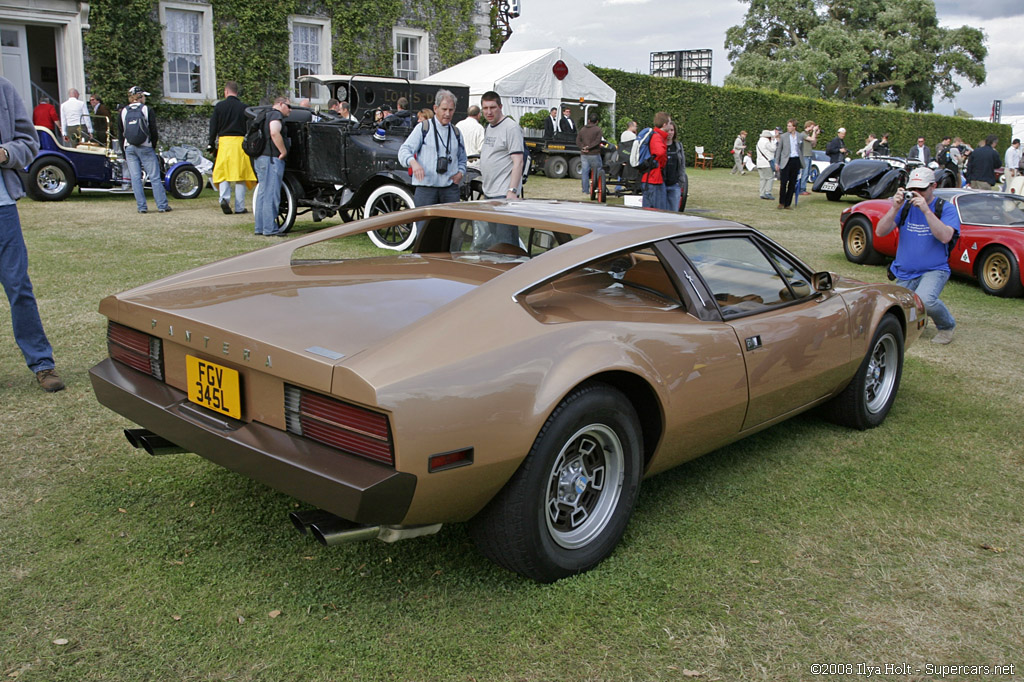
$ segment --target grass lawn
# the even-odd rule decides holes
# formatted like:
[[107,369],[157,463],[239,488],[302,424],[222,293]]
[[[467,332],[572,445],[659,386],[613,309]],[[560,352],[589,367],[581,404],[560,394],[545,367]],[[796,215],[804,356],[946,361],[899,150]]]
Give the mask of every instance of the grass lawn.
[[[0,429],[0,679],[43,681],[280,680],[773,680],[852,679],[812,674],[812,664],[909,664],[912,674],[884,679],[938,679],[926,665],[1013,665],[1024,674],[1024,530],[1022,442],[1024,301],[988,298],[975,283],[953,280],[943,296],[959,321],[951,346],[929,344],[933,326],[909,352],[896,405],[884,425],[862,434],[805,415],[644,482],[635,515],[618,550],[594,571],[544,586],[497,568],[476,553],[462,525],[446,526],[438,535],[389,545],[377,541],[326,548],[296,534],[286,517],[296,501],[190,454],[153,458],[130,448],[120,431],[130,424],[95,402],[86,371],[105,356],[105,320],[95,311],[101,297],[197,265],[264,246],[271,240],[253,237],[251,216],[224,216],[209,189],[197,201],[172,201],[174,213],[138,215],[130,196],[75,195],[61,203],[19,202],[37,298],[67,391],[51,395],[39,391],[12,338],[8,310],[0,311]],[[839,205],[814,194],[790,212],[758,199],[757,175],[735,176],[722,169],[690,172],[689,210],[755,225],[817,268],[882,282],[885,269],[847,263],[838,234]],[[532,177],[526,188],[529,198],[581,199],[579,181]],[[298,233],[325,225],[299,220]],[[945,679],[1007,679],[956,674]]]

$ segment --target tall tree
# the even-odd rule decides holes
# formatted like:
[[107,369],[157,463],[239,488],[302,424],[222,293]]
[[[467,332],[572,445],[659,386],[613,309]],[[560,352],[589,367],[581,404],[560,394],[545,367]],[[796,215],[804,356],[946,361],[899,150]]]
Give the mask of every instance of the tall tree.
[[939,27],[933,0],[739,0],[749,5],[743,24],[727,29],[725,46],[734,69],[724,82],[728,85],[761,88],[864,105],[892,103],[901,108],[931,112],[936,91],[949,100],[962,89],[954,77],[959,76],[976,86],[985,82],[984,60],[987,54],[982,31],[973,27],[947,28]]

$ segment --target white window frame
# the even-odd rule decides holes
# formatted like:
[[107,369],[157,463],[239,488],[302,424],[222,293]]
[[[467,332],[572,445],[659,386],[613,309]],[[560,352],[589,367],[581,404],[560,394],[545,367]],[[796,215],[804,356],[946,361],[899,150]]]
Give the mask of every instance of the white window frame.
[[413,38],[418,39],[417,59],[418,63],[416,73],[410,80],[420,80],[430,75],[429,62],[429,33],[423,30],[407,27],[397,27],[393,28],[393,72],[395,76],[399,76],[398,61],[398,50],[400,38]]
[[[332,27],[331,20],[319,17],[296,15],[290,15],[288,19],[289,41],[288,53],[289,67],[289,90],[293,99],[298,103],[300,96],[295,86],[295,68],[293,43],[296,25],[314,26],[320,28],[320,43],[319,50],[320,74],[333,74],[332,49]],[[329,91],[326,87],[318,86],[316,97],[310,97],[311,103],[325,103],[329,97]]]
[[[159,15],[163,45],[163,88],[164,92],[163,101],[182,104],[198,104],[217,100],[213,27],[213,14],[212,5],[186,2],[160,1],[159,6]],[[166,9],[201,13],[200,26],[201,53],[200,58],[200,93],[171,93],[170,88],[170,77],[167,67],[168,61],[166,32],[167,28]]]

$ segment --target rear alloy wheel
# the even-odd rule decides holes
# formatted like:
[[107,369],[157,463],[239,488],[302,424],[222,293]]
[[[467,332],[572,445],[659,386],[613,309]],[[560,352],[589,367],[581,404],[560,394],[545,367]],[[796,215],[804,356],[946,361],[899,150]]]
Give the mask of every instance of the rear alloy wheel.
[[[368,197],[363,212],[363,218],[370,218],[383,214],[414,208],[415,204],[414,200],[407,190],[397,185],[388,184],[377,188]],[[380,248],[395,250],[405,250],[413,244],[417,235],[416,223],[409,222],[368,232],[369,237],[374,244]]]
[[812,165],[808,175],[808,181],[812,186],[817,179],[819,174],[819,169],[815,166]]
[[544,163],[544,172],[547,177],[555,179],[560,179],[565,177],[568,171],[568,165],[564,157],[558,156],[549,156]]
[[901,325],[892,314],[887,314],[882,319],[872,340],[869,351],[851,382],[844,390],[824,406],[829,418],[842,425],[861,430],[876,427],[884,421],[894,402],[900,382],[904,355],[904,337]]
[[[286,233],[294,226],[298,207],[296,195],[293,189],[287,180],[283,180],[281,186],[281,191],[280,200],[277,213],[275,217],[275,222],[279,234]],[[253,194],[253,200],[254,214],[261,188],[261,184],[257,184]]]
[[985,250],[978,262],[977,271],[977,278],[983,290],[988,294],[1001,297],[1016,297],[1021,295],[1022,291],[1019,264],[1011,251],[1005,247],[997,245]]
[[74,173],[70,165],[64,160],[55,156],[44,156],[33,163],[28,171],[29,179],[27,191],[33,199],[40,201],[61,201],[71,194],[75,186]]
[[168,182],[170,194],[177,199],[192,199],[198,197],[203,188],[203,178],[199,171],[193,166],[181,166],[172,171]]
[[884,257],[873,248],[873,230],[870,219],[861,215],[854,215],[849,218],[843,230],[843,237],[844,251],[848,261],[859,264],[879,264],[884,262]]
[[499,494],[473,519],[469,530],[480,551],[495,563],[540,582],[550,582],[591,569],[610,554],[621,539],[638,495],[641,474],[643,445],[638,416],[625,395],[610,386],[594,382],[575,389],[551,414],[522,464]]

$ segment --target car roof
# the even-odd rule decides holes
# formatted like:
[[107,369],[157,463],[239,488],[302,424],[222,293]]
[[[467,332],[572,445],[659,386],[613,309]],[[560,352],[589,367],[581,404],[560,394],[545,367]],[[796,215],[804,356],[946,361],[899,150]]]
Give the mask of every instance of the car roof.
[[1015,197],[1018,195],[995,191],[976,190],[965,188],[938,188],[934,190],[934,196],[949,201],[961,196],[967,195],[976,196],[984,196],[986,195],[998,197]]
[[420,207],[427,215],[482,220],[498,223],[515,222],[525,227],[532,227],[576,235],[594,234],[598,236],[612,235],[639,230],[661,232],[664,237],[715,228],[750,229],[738,223],[673,212],[602,204],[551,200],[491,200]]

